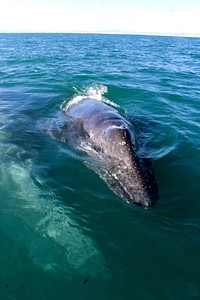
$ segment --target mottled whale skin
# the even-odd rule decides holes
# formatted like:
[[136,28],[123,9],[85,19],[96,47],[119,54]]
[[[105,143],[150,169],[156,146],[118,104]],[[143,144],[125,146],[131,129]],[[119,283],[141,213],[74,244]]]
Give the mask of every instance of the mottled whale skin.
[[[122,115],[113,107],[95,99],[89,98],[85,98],[77,103],[73,103],[62,111],[70,121],[60,128],[63,131],[61,140],[68,142],[73,140],[72,147],[76,142],[79,146],[84,142],[84,151],[90,156],[95,158],[95,164],[89,163],[85,164],[97,173],[117,195],[129,203],[132,203],[146,207],[153,205],[158,198],[158,191],[154,173],[151,167],[149,160],[138,157],[136,149],[135,135],[127,119]],[[78,150],[82,147],[77,147]]]

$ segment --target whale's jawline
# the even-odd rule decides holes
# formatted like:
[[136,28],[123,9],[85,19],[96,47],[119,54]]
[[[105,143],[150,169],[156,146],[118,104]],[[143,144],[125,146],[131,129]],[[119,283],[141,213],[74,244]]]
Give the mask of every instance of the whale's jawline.
[[118,196],[125,201],[130,204],[134,204],[138,206],[147,207],[153,206],[159,198],[158,193],[157,185],[155,179],[152,169],[149,169],[150,163],[149,159],[144,162],[142,159],[142,164],[140,171],[144,177],[138,181],[132,169],[126,168],[124,171],[122,165],[121,167],[122,162],[109,160],[107,164],[97,165],[93,165],[86,163],[87,167],[91,169],[99,175],[101,179],[103,179],[110,189]]

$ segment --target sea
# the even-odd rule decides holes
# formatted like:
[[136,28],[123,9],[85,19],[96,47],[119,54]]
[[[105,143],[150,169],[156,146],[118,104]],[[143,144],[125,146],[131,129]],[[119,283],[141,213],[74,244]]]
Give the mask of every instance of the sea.
[[[128,35],[91,34],[0,34],[0,299],[5,300],[90,300],[200,300],[200,295],[200,42],[199,38]],[[52,121],[58,118],[62,105],[75,98],[88,96],[112,103],[121,111],[131,117],[137,124],[140,148],[151,159],[159,191],[159,199],[153,207],[145,208],[128,204],[112,192],[101,178],[92,170],[87,168],[82,158],[74,154],[66,143],[53,138],[51,133]]]

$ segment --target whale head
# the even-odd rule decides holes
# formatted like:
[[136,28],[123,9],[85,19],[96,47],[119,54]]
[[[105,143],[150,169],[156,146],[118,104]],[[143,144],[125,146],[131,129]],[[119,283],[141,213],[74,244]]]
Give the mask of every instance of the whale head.
[[133,203],[145,207],[152,206],[158,198],[158,191],[153,170],[151,166],[150,160],[139,157],[136,152],[135,145],[135,139],[132,132],[125,124],[120,125],[113,125],[107,127],[104,131],[103,140],[101,147],[106,158],[107,166],[100,171],[96,171],[108,185],[116,194],[129,203]]

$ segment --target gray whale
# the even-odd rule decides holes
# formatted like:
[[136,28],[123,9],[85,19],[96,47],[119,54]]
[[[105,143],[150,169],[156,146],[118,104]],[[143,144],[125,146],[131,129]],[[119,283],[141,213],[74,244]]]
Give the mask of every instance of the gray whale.
[[95,99],[89,98],[83,98],[80,102],[68,104],[62,111],[62,122],[60,122],[59,129],[60,134],[59,139],[67,143],[77,151],[86,153],[92,160],[84,161],[86,165],[97,173],[117,195],[129,203],[132,203],[146,207],[153,205],[158,198],[158,190],[154,174],[149,160],[138,156],[136,148],[136,140],[134,132],[128,120],[113,107]]

